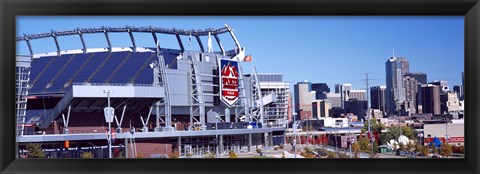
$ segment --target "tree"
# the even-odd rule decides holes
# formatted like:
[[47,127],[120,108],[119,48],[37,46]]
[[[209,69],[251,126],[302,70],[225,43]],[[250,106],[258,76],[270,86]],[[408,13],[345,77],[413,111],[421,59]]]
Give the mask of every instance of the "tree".
[[[377,122],[377,120],[373,118],[371,120],[370,118],[371,131],[374,132],[381,132],[384,128],[385,130],[385,125],[384,125],[381,123]],[[362,131],[365,132],[368,130],[368,121],[365,121],[363,126]]]
[[29,143],[27,146],[27,150],[29,151],[28,156],[28,158],[45,158],[45,153],[43,152],[41,147],[42,145],[38,143]]
[[229,152],[229,157],[227,158],[237,158],[237,157],[236,153],[232,150],[230,151]]
[[451,145],[447,143],[443,143],[441,146],[441,155],[447,157],[451,156],[453,152],[452,151]]
[[93,153],[88,151],[89,152],[82,152],[80,156],[82,159],[90,159],[94,158],[94,154]]
[[370,153],[371,149],[370,143],[368,139],[369,138],[363,137],[362,137],[358,139],[358,142],[360,146],[360,150],[361,152]]
[[428,148],[424,146],[420,146],[421,148],[421,152],[423,156],[429,156],[429,149]]
[[438,152],[437,148],[433,142],[432,145],[429,147],[432,149],[432,153],[435,154],[439,153]]
[[354,153],[354,157],[357,158],[358,158],[358,156],[361,150],[360,146],[358,142],[356,142],[352,144],[352,150]]
[[379,152],[379,147],[377,142],[373,142],[373,146],[374,150],[373,148],[373,153],[376,154]]

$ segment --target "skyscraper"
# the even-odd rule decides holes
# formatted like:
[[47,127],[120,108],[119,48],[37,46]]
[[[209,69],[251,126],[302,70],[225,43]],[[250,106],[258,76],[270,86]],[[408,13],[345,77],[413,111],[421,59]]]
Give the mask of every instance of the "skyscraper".
[[434,115],[438,115],[441,114],[440,97],[440,86],[435,85],[431,84],[426,84],[428,85],[422,85],[422,107],[423,113],[430,113]]
[[326,94],[330,92],[330,89],[326,83],[312,83],[311,86],[312,91],[315,91],[316,93],[316,97],[317,101],[319,99],[326,99]]
[[417,109],[417,101],[418,85],[418,81],[414,78],[410,76],[407,73],[404,78],[405,98],[404,107],[405,109],[408,113],[410,115],[417,112],[416,107]]
[[409,77],[414,78],[416,79],[418,83],[423,84],[427,84],[427,75],[425,73],[419,72],[413,72],[411,73],[406,73],[405,76],[411,76]]
[[311,82],[305,81],[303,82],[298,82],[298,83],[294,85],[294,93],[295,107],[295,111],[298,115],[297,114],[297,118],[304,119],[308,117],[306,116],[312,116],[312,101],[314,101],[315,100],[313,95],[312,94],[311,86]]
[[341,101],[340,102],[342,109],[345,109],[345,107],[344,103],[349,100],[349,98],[350,90],[352,89],[352,85],[350,84],[336,84],[335,87],[335,93],[340,93],[340,97]]
[[367,96],[367,91],[365,90],[350,90],[349,96],[349,100],[354,99],[361,101],[367,101],[366,94]]
[[453,86],[453,91],[456,92],[458,98],[461,99],[462,99],[462,97],[463,91],[462,86],[458,85],[454,85],[456,86]]
[[387,108],[386,109],[388,114],[403,114],[402,110],[402,106],[405,100],[405,89],[403,83],[403,78],[405,74],[409,73],[409,63],[406,58],[402,57],[397,57],[393,56],[385,62],[386,70],[386,76],[387,98]]
[[383,112],[385,113],[386,103],[386,86],[374,86],[370,88],[370,96],[371,108],[374,109],[378,109]]
[[463,88],[461,96],[463,97],[461,97],[463,101],[464,98],[466,96],[464,95],[466,87],[465,88],[464,77],[464,72],[462,72],[462,90]]

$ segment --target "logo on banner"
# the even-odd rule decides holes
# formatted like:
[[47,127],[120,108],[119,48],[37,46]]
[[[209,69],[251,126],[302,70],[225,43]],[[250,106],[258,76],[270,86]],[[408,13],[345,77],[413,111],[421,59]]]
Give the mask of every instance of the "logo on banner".
[[238,63],[237,61],[224,59],[220,59],[220,65],[221,69],[220,74],[220,83],[221,99],[226,105],[230,107],[239,100],[239,82]]

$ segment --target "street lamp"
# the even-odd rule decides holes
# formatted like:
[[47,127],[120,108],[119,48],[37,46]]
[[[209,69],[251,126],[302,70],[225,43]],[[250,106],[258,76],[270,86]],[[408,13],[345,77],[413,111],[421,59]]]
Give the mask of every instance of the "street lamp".
[[352,116],[348,116],[348,128],[350,139],[350,158],[352,154],[352,151],[351,147],[353,143],[352,142],[353,138],[352,140],[350,128],[351,126],[351,122]]
[[297,113],[295,112],[296,113],[292,113],[294,114],[292,128],[293,128],[294,136],[293,144],[292,146],[294,150],[294,158],[298,157],[297,156],[296,149],[296,134],[297,128],[296,117]]
[[218,126],[218,114],[215,115],[215,121],[216,119],[215,124],[215,136],[216,136],[215,140],[216,144],[215,142],[216,148],[216,158],[220,157],[219,156],[219,147],[218,147],[219,145],[217,128]]
[[113,109],[110,105],[110,93],[112,93],[112,91],[108,89],[107,89],[102,92],[107,93],[108,107],[104,108],[104,110],[105,118],[108,123],[108,127],[107,136],[108,146],[109,158],[112,158],[112,154],[111,131],[111,122],[113,121],[114,113],[114,107]]

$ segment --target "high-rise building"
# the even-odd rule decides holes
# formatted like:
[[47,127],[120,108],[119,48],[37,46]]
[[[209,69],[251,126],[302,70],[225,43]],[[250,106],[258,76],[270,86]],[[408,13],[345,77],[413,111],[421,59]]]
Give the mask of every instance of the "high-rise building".
[[288,123],[289,108],[290,86],[290,82],[283,81],[283,77],[282,74],[258,74],[257,76],[259,80],[259,85],[261,90],[262,96],[266,97],[270,96],[273,98],[270,100],[264,100],[266,101],[270,101],[270,103],[264,103],[264,119],[265,123],[270,123],[274,124],[278,126],[286,126]]
[[293,121],[293,117],[291,116],[293,116],[292,111],[293,111],[292,104],[292,95],[293,94],[289,93],[288,99],[288,103],[287,118],[289,123]]
[[457,95],[457,96],[461,101],[462,99],[463,95],[462,97],[463,91],[462,86],[458,85],[454,85],[456,86],[453,86],[453,90]]
[[410,115],[416,113],[417,113],[417,101],[418,85],[418,81],[414,78],[410,76],[408,74],[404,76],[404,80],[405,96],[404,108],[406,112]]
[[405,74],[409,73],[409,63],[406,58],[402,57],[397,57],[393,56],[385,62],[386,70],[386,77],[387,97],[386,104],[387,108],[386,109],[388,114],[403,114],[402,109],[405,99],[405,91],[403,83],[403,78]]
[[427,75],[425,73],[419,72],[414,72],[410,73],[406,73],[405,76],[410,76],[412,78],[416,79],[418,83],[423,84],[427,84]]
[[330,92],[330,89],[326,83],[312,83],[311,86],[312,91],[315,91],[316,93],[315,99],[326,99],[326,94]]
[[441,114],[445,114],[449,113],[453,111],[459,111],[461,110],[461,106],[459,98],[457,93],[452,91],[448,91],[448,92],[440,94],[440,100]]
[[367,103],[368,104],[366,100],[362,100],[350,99],[349,101],[345,102],[345,104],[347,108],[347,112],[352,113],[358,116],[358,119],[364,119],[366,115],[368,105],[367,107]]
[[431,84],[425,84],[427,85],[422,85],[422,107],[423,113],[429,113],[434,115],[438,115],[441,114],[440,99],[440,86],[435,85]]
[[443,93],[447,93],[449,90],[448,82],[446,81],[436,81],[438,80],[428,83],[429,84],[435,85],[440,87],[440,92]]
[[374,86],[370,88],[370,96],[371,108],[374,109],[378,109],[384,113],[385,113],[386,103],[386,86]]
[[367,91],[365,90],[350,90],[349,99],[350,100],[355,99],[361,101],[367,101]]
[[331,104],[332,109],[333,107],[337,107],[341,108],[341,95],[338,93],[328,93],[326,95],[327,97],[326,101]]
[[464,96],[465,91],[466,87],[465,89],[464,76],[464,72],[462,72],[462,90],[463,88],[462,92],[461,96],[463,96],[460,98],[464,99],[465,95]]
[[329,117],[329,111],[331,108],[331,104],[329,103],[325,100],[314,100],[316,101],[312,102],[312,110],[313,118],[322,118]]
[[350,84],[336,84],[335,87],[335,93],[339,93],[340,94],[341,102],[340,100],[341,108],[344,109],[345,109],[344,103],[349,100],[349,94],[351,89],[352,91],[352,85]]
[[303,119],[307,118],[312,115],[312,103],[315,99],[314,95],[312,95],[311,84],[311,82],[305,81],[303,82],[298,82],[298,83],[294,85],[294,92],[295,108],[295,112],[298,114],[296,119],[301,118],[299,119]]

